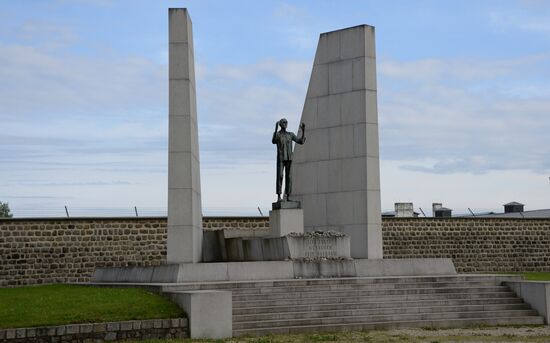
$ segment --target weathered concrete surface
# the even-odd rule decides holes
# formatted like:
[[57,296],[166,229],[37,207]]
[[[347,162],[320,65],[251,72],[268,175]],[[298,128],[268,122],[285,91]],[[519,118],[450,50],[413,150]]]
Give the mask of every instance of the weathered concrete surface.
[[377,259],[383,257],[381,223],[377,99],[374,26],[359,26],[321,34],[301,119],[307,126],[307,144],[296,146],[292,171],[294,183],[293,198],[302,202],[305,231],[324,230],[335,230],[351,235],[351,253],[353,258],[366,258]]
[[[239,238],[227,239],[225,245],[227,258],[225,261],[234,262],[247,261],[272,261],[295,260],[324,258],[333,259],[337,258],[342,259],[350,259],[350,237],[345,235],[329,237],[312,237],[296,235],[288,235],[284,237],[270,238],[249,238],[245,239]],[[225,254],[219,253],[220,256]],[[224,261],[220,259],[218,262]]]
[[173,301],[175,301],[188,315],[190,338],[203,338],[218,339],[232,337],[232,296],[230,291],[197,290],[198,291],[189,291],[168,293]]
[[281,237],[285,236],[290,233],[304,233],[304,214],[302,209],[279,209],[277,210],[270,210],[269,215],[270,230],[269,237]]
[[[451,259],[416,259],[406,260],[378,259],[333,260],[293,261],[230,262],[196,264],[192,263],[152,267],[129,268],[97,268],[91,280],[96,283],[113,282],[156,283],[179,283],[199,281],[228,281],[261,280],[330,277],[353,276],[406,276],[429,275],[455,275],[456,271]],[[143,276],[146,272],[152,277],[145,281]],[[149,268],[153,268],[153,272],[147,272]]]
[[546,325],[550,324],[549,318],[550,314],[550,282],[538,281],[505,281],[504,283],[528,304],[540,314],[544,319]]
[[202,257],[202,219],[199,152],[196,101],[192,23],[186,8],[169,8],[169,147],[168,170],[168,194],[167,263],[201,262]]

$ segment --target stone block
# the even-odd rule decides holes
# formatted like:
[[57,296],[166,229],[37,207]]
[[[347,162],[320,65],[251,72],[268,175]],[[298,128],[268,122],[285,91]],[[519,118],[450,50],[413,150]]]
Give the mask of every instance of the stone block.
[[255,280],[284,279],[293,278],[292,264],[286,261],[264,261],[260,262],[231,262],[227,263],[227,270],[228,280],[232,281],[245,280]]
[[93,331],[93,324],[80,324],[80,327],[79,332],[82,333],[92,333]]
[[367,190],[380,190],[380,176],[379,157],[374,157],[366,156],[366,171],[364,179],[365,185]]
[[104,323],[97,323],[93,324],[93,332],[96,333],[105,332],[106,330],[106,324]]
[[303,211],[309,215],[304,217],[304,227],[309,227],[323,225],[326,221],[326,194],[311,194],[309,195],[304,195],[302,203],[304,204]]
[[326,128],[340,125],[341,119],[341,101],[342,95],[337,94],[317,98],[317,109],[316,128]]
[[378,159],[379,157],[379,144],[378,125],[374,124],[366,123],[366,149],[365,153],[370,157],[374,157]]
[[274,210],[270,211],[270,228],[271,232],[269,237],[281,237],[293,232],[298,233],[304,233],[303,209],[282,209],[280,210]]
[[169,41],[176,43],[185,43],[192,42],[192,29],[191,25],[187,25],[187,23],[191,23],[187,9],[183,8],[169,8]]
[[344,191],[351,191],[362,190],[367,189],[367,181],[369,176],[367,172],[368,168],[368,159],[366,162],[364,157],[356,157],[354,158],[347,158],[342,160],[342,167],[343,171],[347,171],[343,180],[341,190]]
[[[141,326],[142,330],[154,329],[154,324],[155,320],[142,320],[141,322]],[[179,303],[178,304],[179,306]],[[180,306],[181,308],[181,305]]]
[[179,261],[199,261],[202,257],[202,253],[201,249],[196,247],[202,247],[202,229],[192,226],[169,226],[167,230],[170,239],[167,240],[167,252],[168,250],[167,259],[168,263],[175,263]]
[[353,214],[353,192],[336,192],[326,194],[327,202],[327,221],[328,225],[340,226],[351,222]]
[[241,240],[242,248],[243,253],[245,261],[256,261],[273,260],[271,259],[266,259],[264,256],[262,246],[264,239],[257,239],[251,238],[253,239],[245,239]]
[[67,335],[71,335],[78,334],[80,331],[80,325],[75,325],[71,324],[66,326],[66,333]]
[[228,274],[227,263],[203,263],[199,264],[193,263],[184,263],[178,265],[179,269],[177,276],[177,282],[182,283],[182,282],[199,281],[223,281],[228,280]]
[[329,159],[339,159],[353,157],[354,155],[354,127],[351,125],[344,126],[338,126],[329,128]]
[[308,87],[307,98],[310,98],[326,96],[329,94],[329,69],[327,64],[320,64],[313,66],[312,74],[310,80],[309,86]]
[[106,330],[109,331],[119,331],[120,329],[120,323],[116,322],[112,322],[110,323],[106,323]]
[[190,338],[201,338],[220,339],[227,338],[232,336],[232,299],[231,292],[227,291],[191,291],[189,292],[179,292],[170,294],[173,300],[187,313],[189,321]]
[[194,138],[193,130],[197,130],[196,123],[193,118],[185,116],[169,116],[169,136],[171,140],[168,145],[172,145],[172,153],[182,152],[186,152],[190,153],[197,148],[197,143]]
[[[304,162],[304,165],[299,167],[295,173],[293,173],[293,183],[302,185],[305,193],[315,193],[317,188],[317,163],[313,162],[313,163]],[[295,165],[292,166],[295,167]]]
[[117,338],[117,332],[107,332],[106,334],[105,332],[104,340],[107,341],[115,341]]
[[365,56],[366,51],[365,50],[366,39],[365,35],[366,25],[359,26],[343,30],[340,31],[340,37],[341,41],[340,48],[340,55],[341,59],[350,59]]
[[[329,160],[329,149],[328,128],[318,129],[307,131],[307,141],[308,147],[311,146],[311,148],[309,148],[305,151],[305,157],[304,161],[294,161],[299,163],[304,162],[308,162],[324,160]],[[293,185],[294,188],[299,185]],[[293,170],[297,170],[294,167]],[[297,154],[293,155],[296,156]]]
[[340,31],[334,31],[321,34],[319,41],[319,45],[315,56],[314,65],[328,63],[338,61],[340,60]]
[[[193,111],[192,103],[193,103],[192,99],[194,98],[195,94],[194,88],[189,80],[173,79],[169,81],[169,117],[181,116],[182,117],[188,117],[191,121],[194,117],[196,121],[196,111]],[[169,138],[169,142],[171,142],[170,137]],[[169,130],[170,133],[170,127]]]
[[302,259],[306,258],[310,259],[329,258],[351,258],[350,253],[350,236],[329,236],[323,237],[307,235],[290,235],[285,237],[288,247],[289,255],[291,259]]
[[16,333],[15,335],[16,339],[21,339],[26,338],[26,329],[24,328],[20,328],[22,329],[16,329]]
[[169,43],[169,53],[170,55],[174,54],[178,58],[169,58],[169,79],[190,79],[190,59],[192,62],[193,58],[192,52],[187,43]]
[[224,230],[220,230],[210,231],[205,230],[203,233],[203,237],[202,262],[220,262],[227,261],[227,257],[225,241],[225,237]]
[[[33,338],[31,337],[36,337],[36,329],[34,328],[27,328],[26,331],[26,337]],[[1,338],[1,333],[0,335],[0,340]]]
[[353,191],[353,214],[351,224],[363,224],[367,223],[367,191]]
[[244,261],[245,259],[242,238],[234,238],[230,239],[226,239],[226,246],[227,260],[230,261],[235,262]]
[[366,121],[367,123],[378,124],[378,117],[377,112],[378,114],[377,101],[377,91],[371,90],[366,90],[365,93],[365,107]]
[[342,94],[341,111],[341,121],[342,125],[350,125],[367,122],[367,92],[363,90],[358,90]]
[[545,324],[550,325],[550,282],[542,281],[506,281],[505,284],[513,290],[518,296],[522,298],[524,302],[530,305],[534,309],[544,318]]
[[343,233],[352,237],[350,246],[352,253],[352,257],[357,258],[367,258],[367,250],[368,246],[367,241],[367,223],[361,224],[355,224],[339,225],[339,231]]
[[[182,189],[184,190],[177,192],[182,194],[179,199],[169,198],[170,202],[174,202],[175,200],[179,200],[178,206],[182,206],[186,205],[190,208],[186,210],[189,216],[192,210],[191,195],[193,190],[192,186],[193,178],[192,180],[193,165],[196,161],[190,152],[181,151],[175,152],[170,151],[169,154],[169,171],[168,180],[169,184],[172,189]],[[185,210],[184,208],[179,208],[180,211]]]
[[[261,259],[256,259],[256,261],[282,261],[288,259],[290,255],[289,247],[288,246],[286,237],[281,237],[277,238],[271,238],[258,240],[261,242]],[[252,260],[249,257],[248,260]]]
[[5,330],[5,338],[8,340],[12,340],[16,338],[16,330],[14,329],[9,329]]
[[317,119],[317,99],[319,98],[310,98],[305,104],[303,109],[302,116],[302,120],[307,126],[307,130],[314,129],[318,128]]
[[348,92],[352,91],[353,87],[353,64],[352,60],[342,60],[344,61],[334,62],[329,64],[329,94],[336,94]]

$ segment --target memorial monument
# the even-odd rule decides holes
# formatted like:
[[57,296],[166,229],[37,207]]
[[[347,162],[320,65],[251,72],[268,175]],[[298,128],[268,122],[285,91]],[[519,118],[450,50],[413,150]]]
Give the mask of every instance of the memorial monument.
[[[198,138],[192,25],[187,9],[169,9],[169,137],[167,263],[159,266],[141,266],[95,269],[93,280],[97,282],[169,283],[334,277],[347,277],[443,274],[455,274],[451,259],[383,260],[380,221],[379,177],[374,38],[374,27],[365,25],[321,34],[319,41],[298,134],[287,131],[288,120],[279,120],[271,142],[277,145],[277,199],[270,214],[270,228],[257,235],[226,236],[224,231],[202,231],[200,168]],[[307,143],[306,138],[304,122],[308,126]],[[286,178],[284,194],[282,181]]]
[[167,263],[201,262],[202,256],[202,218],[200,172],[195,81],[194,55],[192,25],[187,9],[177,8],[170,8],[169,13],[169,143],[168,176]]
[[351,236],[351,254],[353,258],[382,259],[382,242],[380,196],[376,71],[375,30],[373,26],[362,25],[325,33],[320,35],[304,106],[301,121],[308,123],[308,145],[296,146],[292,170],[294,183],[293,198],[301,202],[304,212],[304,231],[319,231],[336,230]]
[[[91,280],[96,283],[140,284],[158,287],[180,305],[188,313],[190,337],[229,338],[233,332],[232,293],[226,290],[200,289],[206,283],[240,283],[251,280],[288,280],[306,278],[322,278],[433,275],[451,275],[456,273],[451,259],[382,259],[382,251],[374,38],[374,27],[364,25],[321,34],[319,41],[298,134],[287,131],[287,119],[279,120],[271,142],[277,145],[277,176],[276,185],[277,201],[270,212],[270,230],[261,230],[263,236],[246,235],[227,237],[224,231],[202,231],[200,168],[192,27],[187,9],[169,9],[169,129],[167,263],[162,265],[96,268]],[[307,144],[306,139],[304,122],[308,125]],[[285,180],[284,194],[282,190],[283,175]]]

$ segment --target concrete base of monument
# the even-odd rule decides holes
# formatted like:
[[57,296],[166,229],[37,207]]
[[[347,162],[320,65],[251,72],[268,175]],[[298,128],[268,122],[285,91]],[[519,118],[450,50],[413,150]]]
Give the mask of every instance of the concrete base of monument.
[[282,261],[199,263],[172,264],[159,266],[139,267],[97,268],[92,277],[92,282],[97,283],[113,282],[118,283],[175,283],[221,281],[272,280],[304,278],[357,277],[404,276],[455,275],[456,271],[452,260],[447,258],[429,258],[425,259],[357,259],[353,260],[329,259]]

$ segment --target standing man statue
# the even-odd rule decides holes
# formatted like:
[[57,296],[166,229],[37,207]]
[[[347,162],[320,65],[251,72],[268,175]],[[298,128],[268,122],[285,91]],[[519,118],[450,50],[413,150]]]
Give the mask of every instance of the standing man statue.
[[[284,118],[276,122],[275,132],[273,134],[272,143],[277,145],[277,164],[276,187],[276,192],[278,196],[278,202],[281,201],[283,174],[283,170],[285,177],[285,200],[288,201],[292,186],[291,174],[291,170],[293,147],[293,142],[303,145],[306,139],[305,134],[305,124],[301,123],[300,127],[302,132],[300,139],[294,133],[286,131],[288,123],[286,119]],[[281,127],[280,131],[277,131],[279,126]]]

